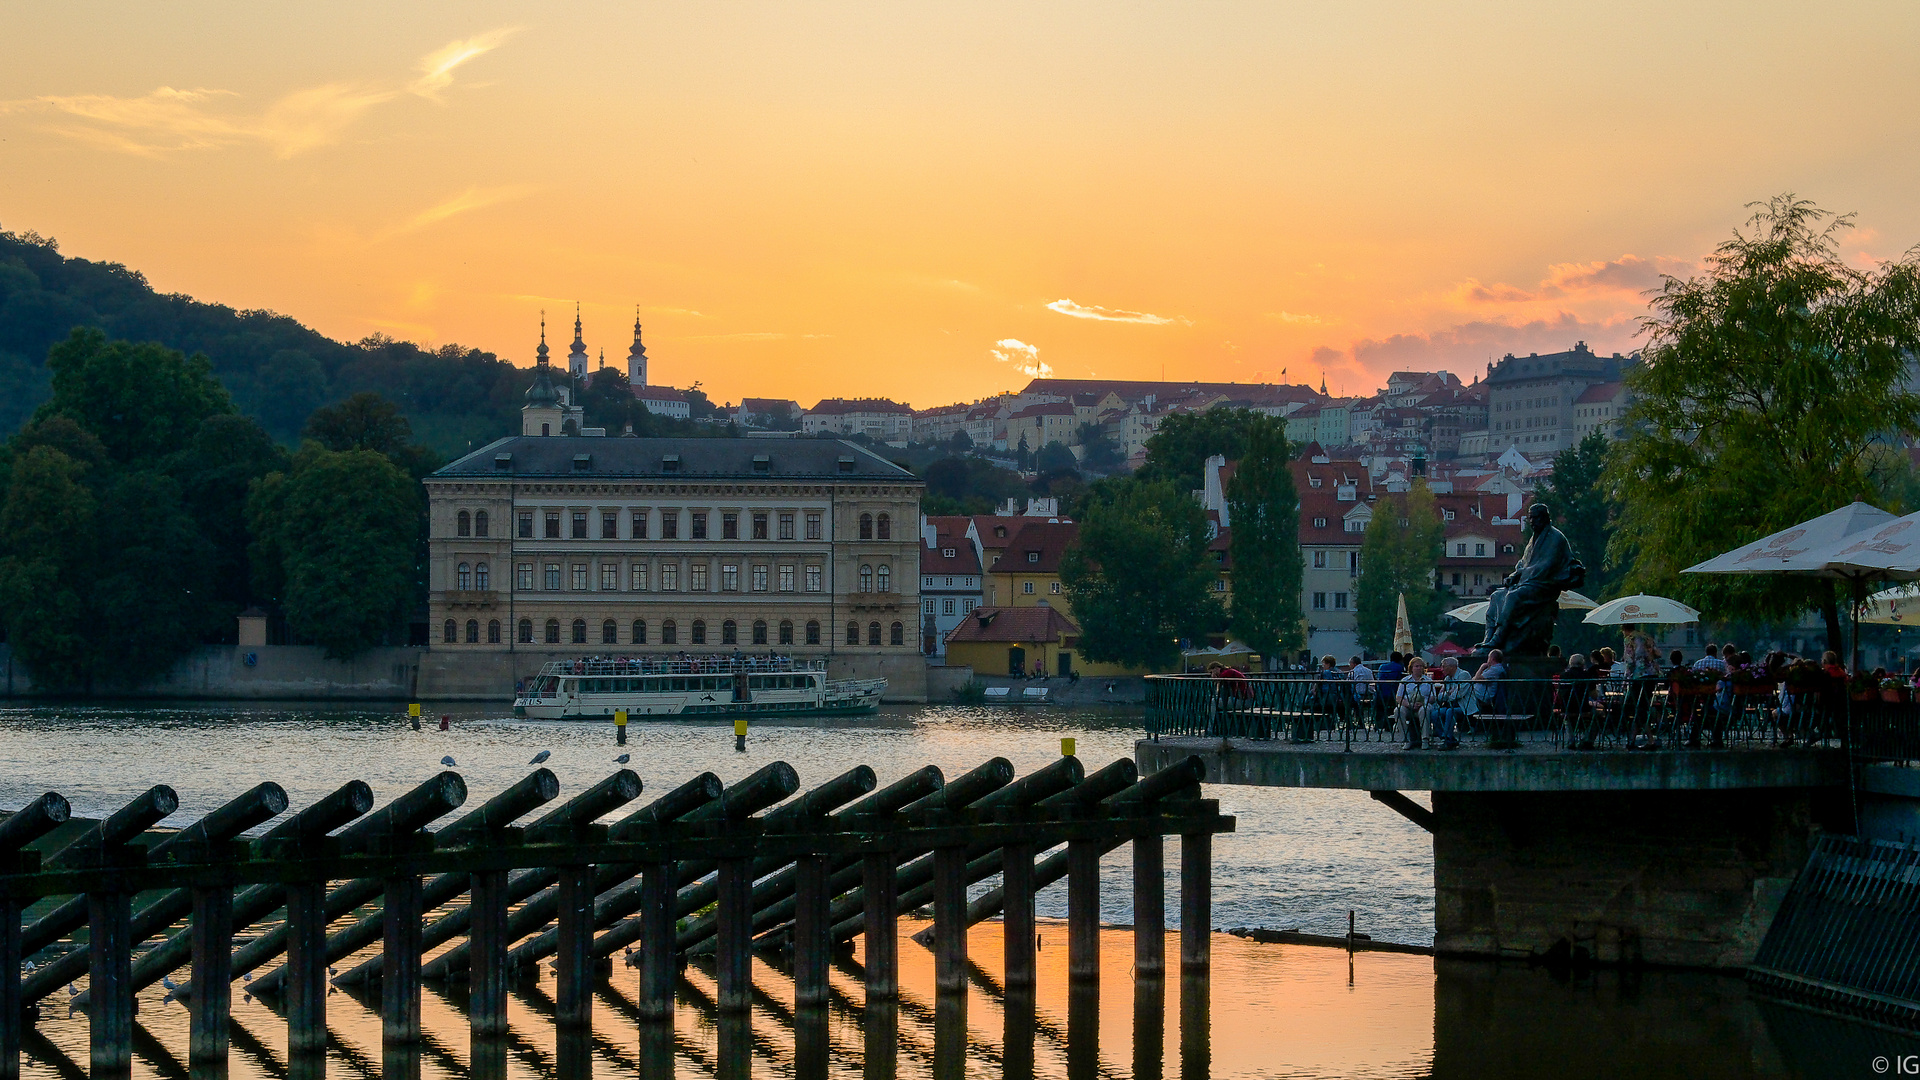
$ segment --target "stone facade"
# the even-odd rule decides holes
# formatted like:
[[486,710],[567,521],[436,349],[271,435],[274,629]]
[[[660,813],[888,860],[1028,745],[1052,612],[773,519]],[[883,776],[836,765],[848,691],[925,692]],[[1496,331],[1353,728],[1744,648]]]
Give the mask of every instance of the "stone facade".
[[[499,440],[448,465],[425,480],[430,506],[430,651],[436,655],[431,683],[476,693],[440,654],[636,655],[773,650],[798,657],[830,659],[834,668],[880,671],[918,660],[919,480],[883,459],[849,443],[819,440],[638,439],[530,435]],[[514,663],[505,668],[516,679],[539,666]],[[511,680],[490,696],[511,692]]]

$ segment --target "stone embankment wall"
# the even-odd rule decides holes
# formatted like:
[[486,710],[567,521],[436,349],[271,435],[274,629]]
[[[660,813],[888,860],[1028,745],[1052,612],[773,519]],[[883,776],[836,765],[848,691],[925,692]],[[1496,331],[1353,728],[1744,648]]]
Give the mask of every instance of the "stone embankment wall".
[[[450,650],[423,650],[417,694],[421,700],[466,701],[510,701],[517,681],[537,673],[544,663],[575,659],[594,648],[575,646],[557,649],[526,649],[507,652]],[[827,657],[830,679],[888,678],[888,686],[883,701],[903,703],[928,701],[927,665],[917,656],[834,654]]]
[[[235,646],[205,646],[186,658],[165,679],[137,688],[98,689],[94,697],[239,700],[350,700],[383,701],[411,700],[415,694],[417,676],[426,650],[415,648],[378,648],[345,661],[327,660],[323,648],[306,646]],[[30,676],[14,658],[9,646],[0,645],[0,693],[8,697],[38,696]]]

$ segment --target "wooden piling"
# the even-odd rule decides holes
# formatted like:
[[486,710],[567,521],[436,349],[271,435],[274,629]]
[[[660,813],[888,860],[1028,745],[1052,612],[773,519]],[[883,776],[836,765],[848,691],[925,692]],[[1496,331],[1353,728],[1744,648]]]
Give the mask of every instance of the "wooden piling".
[[797,1004],[793,1014],[794,1063],[794,1080],[827,1080],[832,1056],[828,1025],[829,1016],[824,1004],[802,1005]]
[[231,955],[233,947],[233,888],[227,885],[192,889],[192,907],[190,919],[191,981],[194,991],[187,1000],[190,1021],[189,1060],[193,1066],[224,1066],[229,1056],[231,1004]]
[[416,874],[385,879],[383,913],[383,978],[381,988],[381,1006],[383,1047],[405,1047],[417,1044],[421,1035],[421,976],[422,882]]
[[1031,988],[1036,984],[1035,869],[1033,844],[1011,844],[1003,848],[1003,912],[1005,981],[1008,988]]
[[1133,876],[1134,969],[1136,979],[1164,979],[1165,966],[1164,842],[1162,836],[1138,836],[1132,840]]
[[287,1045],[290,1055],[316,1052],[324,1049],[326,1042],[326,1006],[327,978],[325,955],[326,921],[324,909],[326,882],[304,882],[286,885],[285,890],[287,962],[288,974],[286,981]]
[[893,1001],[898,995],[898,959],[896,869],[891,853],[875,853],[863,857],[864,920],[863,925],[865,990],[868,1001]]
[[595,980],[595,964],[592,950],[594,930],[595,868],[591,866],[570,866],[562,869],[558,885],[558,952],[556,958],[556,1024],[563,1028],[585,1028],[591,1025],[592,996]]
[[1100,890],[1099,885],[1099,861],[1102,845],[1098,840],[1075,840],[1068,844],[1069,956],[1069,980],[1075,982],[1097,982],[1099,975]]
[[963,992],[966,986],[965,963],[966,959],[967,853],[964,848],[944,847],[934,851],[934,939],[936,991],[942,993]]
[[675,925],[674,912],[676,865],[670,862],[648,864],[642,867],[642,895],[639,919],[641,926],[641,954],[638,1007],[642,1016],[650,1020],[670,1021],[673,1015],[675,981],[678,967],[675,949]]
[[751,976],[752,914],[750,898],[751,878],[748,862],[742,858],[721,860],[717,873],[718,895],[717,970],[718,1008],[723,1013],[746,1012],[751,1006]]
[[90,1010],[90,1073],[94,1078],[130,1075],[134,1001],[132,985],[130,928],[131,916],[131,896],[122,892],[96,892],[87,894],[87,914],[89,945],[89,978],[92,995]]
[[1134,991],[1132,1080],[1162,1080],[1164,1072],[1165,1035],[1165,980],[1160,977],[1135,976]]
[[830,869],[828,858],[821,854],[801,857],[796,863],[793,966],[796,1007],[809,1008],[822,1007],[828,1002],[828,976],[831,923],[829,909],[828,881]]
[[18,1080],[20,1073],[20,1035],[23,1025],[23,1002],[21,994],[21,928],[22,906],[17,900],[0,900],[0,1080]]
[[1207,973],[1210,965],[1211,903],[1211,833],[1195,833],[1182,835],[1181,842],[1181,968],[1183,976]]
[[875,999],[869,996],[862,1013],[863,1055],[862,1080],[896,1080],[899,1049],[898,1029],[899,1017],[899,1004],[893,999]]
[[496,1039],[508,1032],[507,1007],[510,973],[507,968],[508,871],[492,870],[471,874],[468,930],[470,962],[469,1005],[470,1034],[476,1042]]

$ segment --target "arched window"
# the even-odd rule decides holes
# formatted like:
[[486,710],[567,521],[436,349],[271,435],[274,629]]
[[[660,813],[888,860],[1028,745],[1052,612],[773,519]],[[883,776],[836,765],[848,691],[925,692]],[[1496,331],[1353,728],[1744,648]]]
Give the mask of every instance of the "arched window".
[[892,591],[890,566],[882,564],[877,571],[877,591],[884,593]]
[[867,644],[870,646],[879,646],[881,643],[881,628],[879,622],[871,622],[868,627],[867,636]]
[[737,623],[733,620],[729,619],[723,621],[721,625],[721,645],[733,645],[738,644],[737,633]]
[[471,619],[467,621],[465,629],[465,639],[467,643],[475,644],[479,643],[479,622]]
[[778,643],[782,645],[794,645],[794,627],[791,620],[782,620],[779,626],[778,635]]
[[901,622],[896,621],[891,624],[890,631],[890,644],[896,646],[904,645],[904,628]]
[[502,635],[502,627],[499,619],[489,620],[487,636],[487,640],[489,644],[500,644]]
[[806,625],[806,645],[821,645],[821,627],[819,621],[809,621]]
[[851,621],[846,625],[846,644],[851,645],[859,645],[859,626],[857,622]]
[[704,645],[706,641],[706,625],[703,620],[694,620],[690,627],[690,644]]
[[488,562],[478,562],[475,567],[475,589],[482,591],[490,590],[490,572]]
[[632,625],[632,636],[631,640],[633,644],[645,644],[647,640],[647,629],[645,620],[635,619]]
[[872,514],[862,513],[859,519],[859,539],[866,540],[872,540],[874,523]]
[[673,645],[678,643],[677,630],[677,624],[673,619],[663,620],[661,627],[661,635],[660,639],[662,644]]
[[877,538],[880,540],[890,540],[890,515],[886,513],[880,513],[877,519]]
[[443,642],[448,644],[455,643],[458,641],[456,623],[452,618],[445,621],[443,629]]
[[457,583],[456,588],[460,591],[469,591],[472,587],[472,577],[470,565],[463,562],[458,564],[456,576]]
[[466,537],[471,535],[471,517],[468,511],[460,510],[457,515],[457,536]]
[[574,619],[571,625],[571,643],[584,645],[587,641],[587,627],[585,619]]
[[534,629],[532,619],[522,618],[518,625],[518,642],[523,643],[534,643]]
[[601,644],[617,644],[617,624],[615,620],[608,619],[603,622],[601,633]]
[[489,516],[487,511],[480,510],[475,513],[474,522],[474,532],[477,537],[489,537]]
[[873,591],[874,585],[874,575],[872,566],[864,563],[859,570],[859,591],[863,593],[869,593]]
[[545,626],[545,642],[551,644],[560,644],[560,622],[556,619],[548,619]]
[[768,624],[763,620],[756,620],[752,626],[752,645],[768,645]]

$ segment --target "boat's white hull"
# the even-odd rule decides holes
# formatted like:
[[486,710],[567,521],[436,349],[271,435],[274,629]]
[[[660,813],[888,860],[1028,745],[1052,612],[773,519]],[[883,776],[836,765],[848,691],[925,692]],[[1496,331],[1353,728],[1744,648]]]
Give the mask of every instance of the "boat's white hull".
[[693,691],[645,694],[593,693],[523,696],[515,700],[515,714],[536,719],[581,720],[607,720],[624,710],[631,720],[766,718],[862,714],[876,711],[887,682],[884,678],[831,683],[823,691],[791,690],[757,691],[744,702],[723,691]]

